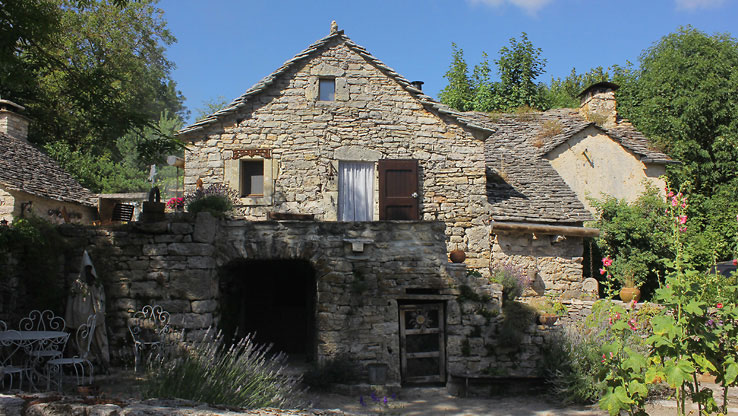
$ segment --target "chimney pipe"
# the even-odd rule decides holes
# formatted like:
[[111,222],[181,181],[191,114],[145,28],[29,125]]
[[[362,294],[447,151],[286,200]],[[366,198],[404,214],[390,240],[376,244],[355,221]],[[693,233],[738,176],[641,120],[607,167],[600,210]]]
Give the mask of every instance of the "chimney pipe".
[[421,91],[422,91],[422,87],[424,83],[423,81],[411,81],[410,84],[415,88]]
[[24,107],[8,100],[0,99],[0,132],[19,139],[26,140],[28,132],[29,119],[19,113],[25,109]]

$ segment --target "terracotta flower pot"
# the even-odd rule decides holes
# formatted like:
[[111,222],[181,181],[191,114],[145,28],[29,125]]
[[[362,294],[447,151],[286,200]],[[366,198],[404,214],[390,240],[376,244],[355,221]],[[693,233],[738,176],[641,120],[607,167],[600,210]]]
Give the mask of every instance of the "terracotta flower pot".
[[449,257],[452,262],[455,263],[463,263],[466,257],[465,253],[463,250],[455,249],[449,253]]
[[550,313],[540,313],[538,316],[538,320],[539,324],[548,326],[552,326],[558,319],[558,315]]
[[623,302],[628,303],[634,300],[637,302],[640,300],[641,293],[639,289],[634,287],[625,287],[620,290],[619,296]]

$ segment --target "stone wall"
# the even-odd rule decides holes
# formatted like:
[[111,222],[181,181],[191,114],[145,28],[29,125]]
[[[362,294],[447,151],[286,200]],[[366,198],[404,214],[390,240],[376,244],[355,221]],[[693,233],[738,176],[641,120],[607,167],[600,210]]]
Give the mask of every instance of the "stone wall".
[[[54,200],[43,198],[23,192],[14,191],[8,192],[4,190],[0,189],[0,220],[4,219],[10,222],[15,218],[30,215],[34,215],[44,219],[54,224],[61,224],[65,221],[63,216],[62,209],[66,211],[70,223],[83,224],[90,224],[97,216],[97,211],[95,207],[84,206],[79,204]],[[30,206],[21,206],[30,202]]]
[[583,277],[582,270],[583,242],[581,237],[542,234],[524,233],[500,233],[493,235],[492,260],[492,266],[512,264],[526,272],[532,279],[532,288],[537,296],[549,293],[571,297],[577,297],[581,294]]
[[[489,210],[486,197],[483,139],[449,118],[430,112],[395,81],[339,40],[334,40],[282,75],[266,90],[251,98],[236,114],[205,130],[189,134],[184,138],[191,142],[186,153],[185,188],[190,193],[199,178],[206,184],[238,183],[233,171],[234,161],[246,159],[264,160],[266,177],[272,178],[265,184],[265,195],[261,198],[242,198],[239,209],[243,218],[251,220],[265,220],[268,211],[311,214],[320,221],[335,221],[337,217],[338,183],[337,169],[340,160],[375,162],[380,159],[415,159],[419,161],[420,190],[419,195],[421,219],[445,222],[447,252],[456,248],[467,251],[467,265],[485,272],[489,262]],[[336,101],[318,101],[316,95],[317,79],[324,76],[336,79]],[[378,219],[378,177],[374,177],[374,219]],[[238,150],[251,151],[245,156],[237,155]]]
[[567,142],[554,149],[546,155],[554,168],[575,193],[580,201],[596,216],[596,211],[587,198],[601,199],[607,195],[633,203],[645,190],[647,185],[652,186],[663,193],[665,182],[661,177],[666,174],[665,164],[643,163],[641,157],[628,150],[601,130],[594,127],[589,127],[569,138]]
[[65,272],[68,283],[78,276],[81,251],[87,248],[103,281],[107,295],[107,318],[114,364],[132,365],[132,349],[126,323],[132,313],[147,304],[159,304],[171,313],[171,323],[179,328],[185,328],[190,339],[199,336],[208,326],[218,324],[221,315],[220,292],[229,288],[220,287],[221,270],[233,262],[253,259],[266,260],[303,260],[310,263],[316,277],[315,356],[319,361],[346,354],[364,370],[361,381],[367,379],[366,366],[375,363],[388,364],[387,383],[394,384],[400,381],[400,338],[398,320],[398,304],[431,301],[444,303],[446,311],[447,369],[449,374],[479,375],[490,374],[527,376],[536,375],[540,348],[549,329],[529,323],[522,326],[524,335],[514,347],[501,348],[500,326],[503,322],[500,286],[491,285],[485,277],[468,276],[466,266],[448,263],[446,258],[445,223],[441,222],[384,222],[348,223],[335,222],[218,220],[202,212],[196,218],[188,214],[170,216],[167,221],[147,224],[137,222],[111,227],[60,227],[69,245]]

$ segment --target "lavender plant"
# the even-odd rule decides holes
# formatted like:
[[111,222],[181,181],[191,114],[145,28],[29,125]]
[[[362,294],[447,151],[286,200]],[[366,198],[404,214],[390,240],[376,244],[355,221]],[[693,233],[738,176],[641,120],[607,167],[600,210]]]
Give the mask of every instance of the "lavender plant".
[[238,199],[237,193],[227,186],[223,184],[214,184],[205,189],[198,189],[194,192],[186,195],[184,203],[188,212],[195,213],[204,211],[209,212],[214,216],[221,217],[227,212],[231,210]]

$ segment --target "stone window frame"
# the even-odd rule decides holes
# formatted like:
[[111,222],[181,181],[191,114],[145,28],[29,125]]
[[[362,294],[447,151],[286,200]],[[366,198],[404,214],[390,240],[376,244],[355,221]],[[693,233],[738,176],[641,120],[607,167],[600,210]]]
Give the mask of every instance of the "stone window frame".
[[[336,77],[318,76],[318,101],[327,102],[336,101]],[[324,84],[330,84],[332,87],[332,91],[328,92],[330,95],[330,99],[324,99],[329,97],[323,97]]]
[[249,206],[266,206],[271,205],[273,201],[275,170],[277,163],[273,157],[266,157],[262,155],[246,155],[225,160],[224,167],[224,181],[226,185],[240,193],[241,189],[241,171],[242,161],[261,161],[263,164],[263,195],[259,196],[239,196],[238,201],[238,205]]
[[[323,62],[311,68],[309,80],[305,92],[306,98],[318,105],[328,106],[337,105],[337,103],[344,102],[349,100],[349,91],[346,76],[346,71],[340,68]],[[320,101],[320,82],[327,79],[334,79],[334,99],[331,101]]]

